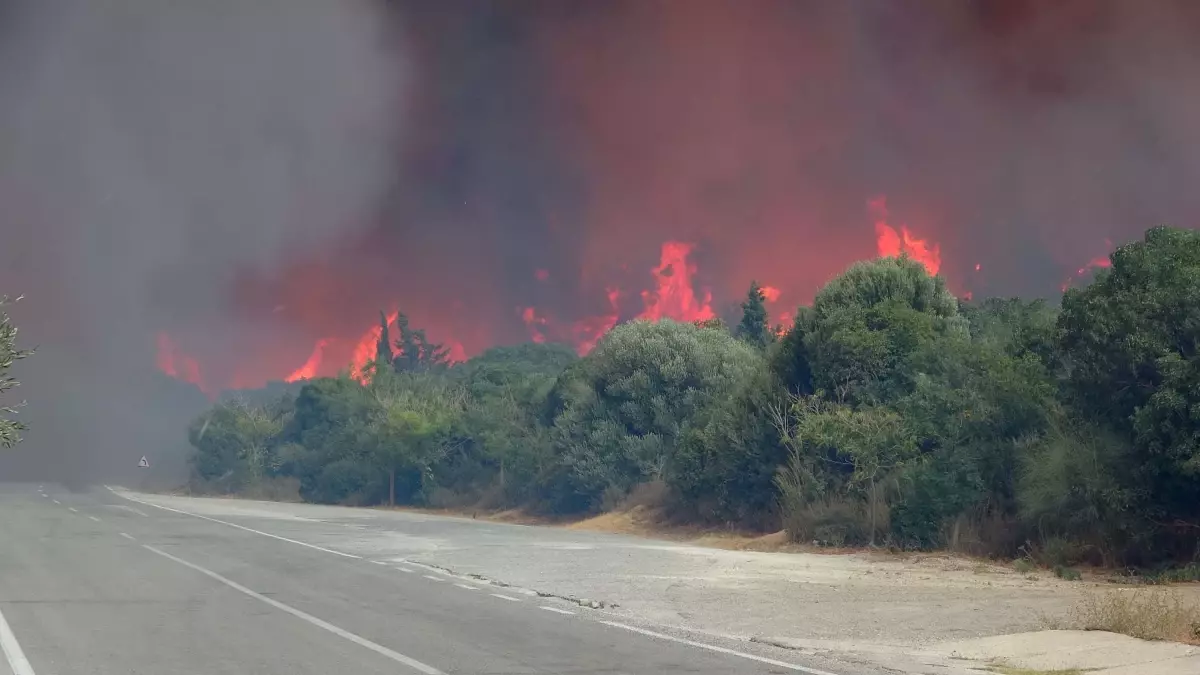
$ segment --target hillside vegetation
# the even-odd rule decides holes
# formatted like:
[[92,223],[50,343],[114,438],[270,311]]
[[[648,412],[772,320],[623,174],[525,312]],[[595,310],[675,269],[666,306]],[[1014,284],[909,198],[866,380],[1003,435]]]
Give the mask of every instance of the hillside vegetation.
[[1060,306],[1017,298],[962,302],[917,262],[896,257],[858,263],[823,288],[784,333],[769,331],[762,290],[752,284],[737,325],[636,321],[617,326],[583,359],[564,346],[532,344],[494,348],[462,364],[447,365],[443,351],[403,321],[394,345],[385,333],[365,385],[349,377],[309,381],[297,394],[262,404],[228,398],[192,424],[194,483],[202,489],[246,493],[291,480],[304,500],[332,503],[523,508],[537,512],[581,516],[615,508],[638,486],[661,486],[663,513],[682,522],[787,531],[794,540],[840,546],[884,545],[904,549],[948,548],[977,554],[1032,557],[1054,566],[1081,562],[1143,566],[1200,560],[1200,233],[1162,227],[1117,250],[1089,286],[1067,291]]

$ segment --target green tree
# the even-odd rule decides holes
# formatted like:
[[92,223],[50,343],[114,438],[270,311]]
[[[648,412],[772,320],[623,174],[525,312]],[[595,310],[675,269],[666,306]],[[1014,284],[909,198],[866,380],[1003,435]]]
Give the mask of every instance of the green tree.
[[388,475],[388,504],[396,504],[396,478],[398,472],[408,472],[415,481],[410,499],[422,499],[433,482],[434,467],[443,460],[458,439],[455,432],[465,406],[465,392],[438,376],[425,373],[400,373],[373,381],[371,391],[377,404],[362,437],[370,462],[382,468]]
[[735,330],[735,336],[752,345],[763,348],[772,341],[773,336],[770,331],[768,324],[768,316],[765,304],[766,298],[763,289],[756,281],[752,281],[745,301],[741,304],[742,316]]
[[1120,247],[1110,257],[1111,269],[1098,271],[1095,282],[1085,288],[1067,290],[1058,324],[1060,345],[1072,407],[1099,426],[1109,426],[1128,441],[1133,449],[1132,474],[1125,474],[1123,485],[1142,497],[1132,508],[1144,517],[1145,524],[1173,543],[1159,542],[1160,553],[1172,546],[1186,551],[1200,544],[1200,400],[1200,232],[1158,226],[1146,232],[1143,240]]
[[585,510],[599,507],[605,493],[619,496],[638,483],[667,476],[678,441],[685,429],[697,421],[697,414],[718,397],[725,397],[752,373],[763,357],[755,350],[724,332],[666,320],[659,322],[636,321],[620,325],[603,338],[592,353],[564,372],[549,400],[555,406],[554,429],[556,447],[563,470],[555,501],[560,510]]
[[[23,359],[32,354],[32,350],[22,350],[17,347],[18,328],[11,320],[5,308],[10,302],[8,296],[0,296],[0,395],[20,385],[19,381],[9,375],[9,370],[17,360]],[[0,406],[0,447],[12,447],[21,440],[20,432],[26,428],[22,423],[7,417],[17,413],[16,406]],[[14,302],[22,299],[18,297]]]
[[941,277],[930,277],[921,263],[902,257],[857,263],[825,286],[816,296],[811,313],[805,319],[803,349],[812,374],[814,387],[827,392],[840,402],[861,403],[881,400],[893,396],[904,375],[906,361],[912,353],[938,339],[949,336],[967,337],[969,331],[966,321],[958,315],[958,301],[949,293]]
[[424,330],[411,328],[409,318],[403,313],[399,313],[396,322],[400,337],[395,341],[396,352],[393,362],[396,372],[421,372],[443,368],[449,364],[448,348],[441,344],[429,342]]
[[563,345],[529,343],[521,345],[490,349],[454,369],[453,374],[461,380],[470,396],[464,420],[465,433],[470,437],[478,464],[472,465],[464,461],[458,465],[455,475],[449,477],[459,489],[475,489],[483,493],[482,499],[486,505],[514,505],[535,501],[538,481],[553,467],[555,459],[549,429],[542,421],[547,396],[562,372],[580,359],[573,350]]
[[279,467],[274,451],[289,414],[290,401],[284,400],[270,407],[256,406],[239,399],[221,401],[209,411],[194,420],[189,430],[189,440],[196,451],[191,460],[193,468],[202,480],[231,489],[240,489],[259,484],[267,475]]

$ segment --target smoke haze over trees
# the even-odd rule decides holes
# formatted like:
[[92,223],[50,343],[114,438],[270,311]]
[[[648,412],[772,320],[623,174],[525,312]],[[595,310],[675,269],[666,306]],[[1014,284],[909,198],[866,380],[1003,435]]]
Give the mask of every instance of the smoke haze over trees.
[[[13,314],[43,357],[24,379],[31,433],[5,466],[34,476],[67,469],[91,478],[130,470],[140,454],[182,450],[178,427],[220,392],[285,380],[311,361],[312,375],[329,376],[348,366],[379,310],[400,309],[454,360],[535,338],[584,351],[611,326],[650,312],[687,322],[708,312],[736,324],[750,278],[775,292],[764,297],[769,325],[791,324],[824,284],[852,263],[879,253],[878,218],[867,205],[882,194],[898,234],[936,247],[939,271],[953,295],[1056,298],[1081,269],[1160,221],[1190,226],[1196,212],[1200,143],[1193,125],[1200,99],[1200,10],[1191,2],[936,0],[923,3],[621,0],[612,2],[359,0],[169,5],[148,0],[0,2],[0,292],[28,296]],[[1038,312],[1007,307],[1035,330]],[[687,285],[689,304],[666,294]]]

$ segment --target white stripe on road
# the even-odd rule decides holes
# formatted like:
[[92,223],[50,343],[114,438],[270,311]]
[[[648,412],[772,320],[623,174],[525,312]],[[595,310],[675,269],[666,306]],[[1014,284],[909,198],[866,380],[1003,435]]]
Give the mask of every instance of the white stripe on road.
[[133,541],[136,539],[130,535],[126,533],[122,532],[119,535],[129,540]]
[[73,507],[68,507],[68,510],[74,513],[78,513],[77,509],[76,509]]
[[31,665],[20,646],[10,626],[7,622],[2,613],[0,613],[0,649],[3,653],[11,670],[14,675],[35,675]]
[[674,642],[702,649],[755,661],[812,675],[837,675],[832,673],[772,659],[717,646],[675,637],[620,623],[601,620],[601,624],[623,629],[650,637]]
[[475,587],[460,583],[456,583],[455,586],[465,590],[469,590],[473,591],[478,589]]
[[423,577],[430,580],[440,582],[444,580],[441,578],[430,575],[423,575]]
[[272,534],[229,522],[152,503],[121,494],[109,488],[115,494],[125,499],[144,505],[221,524],[264,536],[321,551],[353,559],[363,559],[360,556],[343,552]]
[[[441,671],[420,661],[404,655],[327,622],[314,616],[254,591],[205,568],[148,545],[143,545],[144,548],[156,554],[190,568],[248,596],[289,614],[356,644],[427,675],[445,675]],[[23,672],[17,675],[28,675]]]
[[48,498],[50,496],[44,493],[40,493],[44,498]]
[[58,504],[56,505],[61,505],[61,503],[60,501],[56,499],[52,499],[53,503]]
[[496,593],[492,593],[491,596],[501,599],[516,602],[521,602],[520,599],[505,595]]
[[98,517],[90,515],[87,517],[97,523],[101,522],[101,521]]
[[540,609],[566,615],[574,615],[574,612],[569,611],[553,607],[547,606],[542,606],[538,608]]
[[409,568],[403,567],[397,567],[398,570],[405,573],[415,573],[415,570]]

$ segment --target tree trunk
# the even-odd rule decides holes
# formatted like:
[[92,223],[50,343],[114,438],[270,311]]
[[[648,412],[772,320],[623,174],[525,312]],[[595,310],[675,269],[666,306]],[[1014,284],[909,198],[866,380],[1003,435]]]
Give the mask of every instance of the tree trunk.
[[389,472],[389,507],[394,507],[395,503],[395,469],[390,467]]

